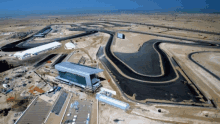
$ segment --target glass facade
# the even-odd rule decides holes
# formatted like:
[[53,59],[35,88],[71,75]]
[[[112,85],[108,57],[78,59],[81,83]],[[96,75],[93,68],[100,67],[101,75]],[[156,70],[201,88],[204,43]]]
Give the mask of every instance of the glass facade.
[[84,77],[74,74],[66,72],[63,72],[59,71],[59,73],[60,77],[71,81],[74,82],[75,82],[82,85],[86,85],[86,81],[85,77]]
[[96,76],[97,75],[93,74],[91,76],[90,74],[91,83],[94,84],[98,81]]

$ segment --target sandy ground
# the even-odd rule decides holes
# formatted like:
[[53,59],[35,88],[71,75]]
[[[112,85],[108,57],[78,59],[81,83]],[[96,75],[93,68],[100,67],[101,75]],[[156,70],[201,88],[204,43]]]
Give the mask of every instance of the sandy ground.
[[111,27],[115,25],[103,23],[99,23],[99,24],[103,24],[102,25]]
[[84,57],[85,59],[85,64],[91,64],[91,61],[88,55],[83,51],[79,51],[78,53],[78,51],[70,57],[68,61],[70,62],[77,63],[78,63],[81,58]]
[[[1,28],[0,31],[5,32],[27,32],[31,30],[35,30],[34,31],[33,33],[28,35],[27,37],[33,34],[34,33],[35,33],[40,30],[44,28],[46,25],[38,26],[22,26],[22,28],[18,27],[14,27],[14,26],[9,27],[9,25],[4,26],[0,25]],[[11,35],[2,37],[2,39],[0,36],[0,46],[3,46],[11,42],[14,42],[19,40],[21,39],[15,38],[9,38],[14,35],[13,34]],[[5,28],[2,28],[3,27]]]
[[113,46],[111,46],[112,51],[117,52],[130,53],[137,52],[140,47],[145,42],[151,39],[157,38],[153,36],[139,34],[135,33],[127,33],[123,32],[125,35],[125,39],[121,39],[117,38],[113,44]]
[[101,35],[99,34],[101,33],[99,33],[92,35],[83,37],[81,38],[77,38],[73,40],[77,45],[77,48],[85,48],[85,49],[89,47],[93,47],[91,46],[97,42],[101,42],[99,41],[102,40],[103,36]]
[[80,60],[82,56],[86,58],[86,60],[85,65],[89,65],[96,64],[96,54],[100,46],[106,44],[107,40],[108,42],[109,35],[107,34],[102,33],[98,33],[87,37],[73,39],[73,43],[74,41],[77,45],[76,44],[77,48],[76,50],[75,48],[76,53],[75,53],[70,57],[68,61],[76,63]]
[[[29,18],[21,20],[8,20],[4,21],[0,20],[0,32],[25,32],[31,30],[39,30],[50,24],[64,24],[93,22],[97,22],[102,19],[111,20],[120,20],[133,22],[146,23],[192,29],[220,32],[219,15],[194,14],[190,15],[189,14],[169,15],[125,15],[111,15],[91,16],[61,17],[53,16],[43,19],[35,18],[31,19]],[[98,75],[103,78],[102,83],[103,87],[114,90],[118,93],[114,98],[130,103],[131,109],[127,112],[108,105],[99,105],[99,123],[103,124],[107,123],[111,124],[115,118],[125,120],[118,123],[124,124],[135,123],[139,124],[150,123],[209,123],[212,121],[219,122],[215,119],[220,117],[217,110],[203,109],[200,108],[196,109],[181,107],[172,107],[156,105],[147,106],[145,105],[139,105],[126,100],[122,95],[112,80],[106,72],[103,72]],[[202,89],[209,98],[217,102],[220,97],[219,87],[219,81],[187,58],[187,55],[192,52],[201,51],[219,51],[218,49],[208,48],[201,49],[201,48],[163,43],[160,47],[170,56],[175,58],[178,63],[187,74],[192,81]],[[77,43],[77,49],[69,50],[64,50],[64,44],[70,41],[70,40],[62,41],[62,47],[48,53],[64,54],[63,53],[67,54],[78,50],[83,52],[83,54],[79,53],[79,55],[73,55],[69,60],[73,62],[77,62],[81,56],[87,56],[88,61],[87,61],[86,65],[93,65],[97,64],[98,60],[96,60],[96,52],[101,45],[105,45],[110,35],[102,33],[98,33],[90,36],[80,38],[70,39]],[[130,30],[166,34],[177,36],[217,41],[220,41],[219,35],[211,35],[182,31],[170,30],[162,28],[125,23],[113,23],[127,25],[127,27],[116,27],[112,24],[106,24],[101,21],[97,24],[91,25],[90,29],[95,29],[96,27],[114,31],[121,30]],[[126,32],[121,32],[125,34],[125,39],[118,39],[113,43],[112,50],[114,52],[118,52],[131,53],[136,52],[143,43],[151,39],[172,40],[172,39]],[[48,87],[44,87],[39,77],[33,74],[28,74],[33,77],[29,79],[24,78],[26,75],[15,81],[17,86],[18,86],[29,81],[33,82],[24,87],[15,88],[16,93],[11,93],[7,96],[1,94],[0,101],[0,109],[12,107],[12,103],[8,104],[7,105],[6,100],[9,96],[24,95],[32,85],[41,86],[46,91]],[[194,59],[217,75],[219,75],[219,63],[218,54],[214,53],[210,54],[199,54],[192,57]],[[94,106],[92,112],[92,124],[96,124],[97,116],[97,110],[96,101],[94,95],[90,95],[79,91],[81,89],[62,84],[58,84],[65,89],[70,91],[79,93],[81,95],[72,97],[75,98],[90,99],[94,101]],[[10,111],[7,117],[0,117],[0,123],[6,124],[7,123],[11,123],[14,118],[15,120],[14,114],[19,112]],[[62,34],[67,36],[82,33],[81,31],[69,31],[65,28],[75,28],[70,26],[62,26],[57,28],[64,33]],[[19,39],[6,39],[12,35],[0,36],[0,46],[16,41]],[[56,99],[57,95],[55,95],[51,98],[46,96],[41,96],[41,99],[48,101],[51,105]],[[59,38],[61,34],[54,33],[50,33],[47,38],[39,40],[41,42],[46,39],[55,38]],[[3,80],[6,76],[13,77],[11,71],[7,71],[0,75]],[[50,66],[50,64],[46,64],[36,72],[45,73],[46,66]],[[54,115],[50,115],[55,117],[56,119],[49,121],[52,123],[58,122],[62,116],[58,117]],[[46,68],[55,73],[49,73],[50,76],[56,76],[55,70],[51,68]],[[162,109],[162,114],[157,111],[158,108]],[[62,114],[65,112],[62,109]],[[6,58],[2,57],[2,59],[8,59]],[[78,24],[79,27],[82,24]],[[32,70],[33,68],[28,69]]]
[[[218,114],[217,110],[210,110],[206,108],[195,107],[185,106],[181,106],[177,107],[164,105],[156,104],[149,105],[137,104],[131,112],[133,114],[148,118],[154,120],[163,120],[164,122],[171,123],[194,123],[209,123],[207,124],[215,123],[217,124],[220,120],[219,121],[220,114]],[[160,112],[158,111],[159,109],[160,111]],[[204,118],[205,117],[207,118]]]
[[219,77],[220,77],[220,71],[219,73],[220,68],[219,63],[220,65],[220,53],[218,52],[205,52],[203,53],[196,53],[192,55],[192,59],[194,60],[207,69]]
[[38,98],[40,98],[45,101],[51,104],[51,105],[55,104],[57,98],[59,97],[60,93],[61,92],[56,92],[56,93],[51,96],[53,97],[49,97],[49,95],[42,95]]
[[[115,124],[114,120],[117,119],[122,120],[117,123],[120,124],[147,124],[145,123],[150,124],[156,123],[159,124],[168,124],[165,122],[157,121],[153,120],[140,116],[138,116],[134,114],[130,114],[126,113],[122,110],[117,108],[115,108],[106,104],[104,105],[99,104],[99,123],[102,124],[106,123],[111,124]],[[121,114],[122,113],[124,114]]]
[[195,38],[205,40],[209,40],[220,41],[220,36],[218,35],[213,35],[201,33],[196,33],[183,31],[171,30],[170,31],[162,32],[160,33],[165,34],[177,36],[186,37],[191,38]]
[[[218,84],[220,83],[220,81],[214,77],[209,73],[193,62],[188,58],[188,55],[193,52],[204,51],[220,51],[219,49],[210,48],[198,47],[190,46],[178,45],[174,44],[162,43],[160,46],[160,48],[166,52],[170,57],[174,57],[174,58],[189,77],[196,85],[200,89],[204,92],[207,97],[216,101],[217,101],[216,104],[219,104],[218,100],[220,96],[220,92],[219,90],[220,88]],[[201,59],[200,61],[202,61]],[[218,66],[217,67],[218,69]]]
[[85,32],[83,31],[70,31],[63,29],[62,30],[56,33],[50,33],[44,38],[36,38],[32,41],[30,42],[33,43],[41,43],[45,41],[43,40],[48,40],[46,41],[50,40],[53,40],[55,38],[61,38],[75,35],[80,34]]
[[[111,50],[114,52],[131,53],[137,52],[138,50],[143,44],[144,43],[150,40],[155,39],[162,40],[175,41],[179,41],[179,42],[181,41],[179,40],[168,38],[160,37],[149,35],[140,34],[136,33],[126,32],[120,32],[123,33],[125,35],[125,39],[116,38],[111,47]],[[190,43],[192,42],[186,41],[182,41],[181,42],[185,42]]]
[[[201,14],[176,14],[170,15],[172,14],[166,15],[153,14],[151,15],[133,15],[126,14],[122,15],[105,15],[101,17],[101,15],[99,18],[107,20],[120,20],[132,22],[145,23],[156,24],[160,25],[169,26],[179,27],[192,29],[203,30],[220,32],[219,17],[219,15]],[[96,19],[99,17],[92,17]]]

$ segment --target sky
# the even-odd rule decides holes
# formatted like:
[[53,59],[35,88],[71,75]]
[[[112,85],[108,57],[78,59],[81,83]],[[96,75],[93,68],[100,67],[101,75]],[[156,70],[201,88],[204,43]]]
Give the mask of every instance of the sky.
[[82,14],[86,14],[109,13],[119,12],[123,11],[136,12],[142,11],[147,12],[162,12],[160,13],[167,12],[165,13],[172,12],[176,12],[199,13],[220,13],[220,0],[0,0],[0,18],[7,17],[23,16],[34,15],[61,15]]

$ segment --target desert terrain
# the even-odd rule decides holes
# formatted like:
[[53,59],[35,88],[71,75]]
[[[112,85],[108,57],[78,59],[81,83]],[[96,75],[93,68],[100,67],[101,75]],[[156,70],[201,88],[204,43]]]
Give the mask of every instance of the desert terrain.
[[[112,124],[116,123],[120,124],[175,123],[220,123],[220,116],[219,112],[220,104],[220,53],[220,14],[215,14],[112,14],[106,15],[66,16],[48,16],[44,18],[4,19],[0,19],[0,62],[1,66],[0,73],[1,90],[0,95],[0,124],[28,123],[61,124],[68,123],[69,118],[74,118],[76,123],[85,123],[89,120],[89,124]],[[60,72],[56,69],[56,65],[67,62],[95,69],[104,70],[96,75],[102,85],[93,92],[86,91],[86,87],[82,87],[59,80]],[[121,102],[129,104],[129,108],[124,110],[119,107],[97,100],[97,94],[101,91],[101,87],[113,91],[117,94],[111,95],[111,99],[115,99]],[[23,59],[21,59],[15,56],[17,52],[22,52],[54,42],[58,42],[60,46]],[[79,110],[70,107],[77,102],[80,105]],[[39,34],[42,35],[47,28],[51,28],[43,37],[35,36]],[[67,47],[67,42],[73,45]],[[38,121],[34,116],[38,114]]]

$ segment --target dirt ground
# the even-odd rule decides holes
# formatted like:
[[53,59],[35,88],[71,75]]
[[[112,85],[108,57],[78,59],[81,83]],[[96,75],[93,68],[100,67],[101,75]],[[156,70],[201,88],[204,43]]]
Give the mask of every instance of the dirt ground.
[[77,44],[76,45],[77,48],[75,49],[76,53],[75,53],[70,57],[68,61],[71,62],[78,63],[79,59],[80,60],[82,56],[85,57],[86,61],[85,60],[85,65],[91,65],[96,64],[96,54],[100,46],[105,44],[108,41],[109,35],[102,33],[98,33],[87,37],[73,39],[73,42]]
[[149,119],[142,116],[138,116],[134,114],[129,114],[124,112],[123,110],[112,107],[106,104],[104,105],[102,105],[100,103],[99,108],[99,123],[102,124],[106,123],[111,124],[115,124],[114,120],[117,119],[122,120],[117,123],[120,124],[147,124],[145,123],[151,124],[155,123],[160,124],[167,124],[166,122],[151,120],[153,119]]
[[[113,21],[118,20],[128,21],[129,22],[153,24],[158,25],[169,26],[185,28],[192,29],[203,30],[219,32],[220,31],[219,24],[219,15],[212,14],[214,15],[206,14],[174,14],[162,15],[158,14],[146,15],[135,15],[123,14],[125,15],[121,15],[101,16],[98,18],[106,20],[112,20],[113,18]],[[92,18],[96,18],[98,17],[94,17]]]
[[[45,38],[36,38],[34,42],[42,42],[55,38],[59,38],[84,33],[84,31],[69,31],[68,28],[76,28],[78,27],[92,29],[103,29],[111,31],[116,31],[125,34],[125,39],[116,38],[111,47],[113,52],[132,53],[137,52],[140,47],[146,42],[153,39],[165,40],[192,43],[189,41],[182,41],[169,38],[165,38],[149,35],[119,31],[122,30],[139,31],[152,33],[204,40],[215,41],[220,42],[220,36],[211,34],[199,33],[195,33],[184,31],[165,28],[161,28],[154,26],[138,25],[133,23],[142,23],[159,25],[208,31],[220,32],[219,15],[197,14],[182,14],[156,15],[135,15],[123,14],[121,15],[80,16],[69,17],[49,16],[43,19],[32,18],[4,20],[0,20],[0,34],[12,32],[27,32],[31,30],[36,32],[48,25],[53,24],[76,24],[77,26],[64,25],[54,26],[52,28],[59,31],[55,32],[51,31]],[[95,98],[95,94],[87,94],[80,91],[80,88],[69,86],[65,84],[57,84],[74,95],[72,99],[86,99],[93,100],[93,107],[91,124],[97,124],[97,110],[99,108],[98,118],[99,124],[114,124],[114,119],[120,119],[119,124],[132,124],[161,123],[205,123],[220,122],[219,117],[220,119],[219,111],[215,109],[203,108],[196,108],[164,105],[156,104],[144,105],[129,101],[123,96],[113,80],[105,70],[97,75],[102,78],[101,84],[105,88],[116,91],[117,95],[113,97],[130,104],[131,108],[126,112],[122,110],[106,104],[100,103],[97,109],[97,102]],[[218,76],[220,76],[219,69],[219,53],[213,51],[220,51],[219,49],[214,49],[210,47],[204,48],[193,46],[188,46],[166,43],[162,43],[159,47],[167,53],[169,57],[173,57],[178,63],[187,75],[203,92],[207,97],[215,101],[219,104],[220,93],[219,80],[214,77],[199,66],[194,63],[188,58],[188,54],[195,52],[206,51],[210,51],[212,52],[197,53],[192,55],[192,59],[193,59],[213,73]],[[63,46],[47,53],[62,54],[69,54],[76,51],[69,59],[68,61],[77,63],[83,55],[86,59],[85,65],[92,66],[97,66],[98,63],[101,69],[105,69],[96,58],[96,54],[100,46],[104,46],[107,42],[110,36],[107,34],[101,32],[92,35],[79,38],[74,38],[69,40],[61,41],[62,45]],[[0,110],[12,107],[15,103],[11,102],[11,103],[6,102],[6,98],[19,96],[20,97],[33,96],[40,93],[32,94],[29,93],[29,87],[36,86],[47,92],[51,87],[48,85],[44,86],[45,83],[35,74],[31,71],[35,69],[37,73],[42,74],[47,73],[45,79],[50,80],[52,83],[57,75],[56,70],[50,66],[52,65],[48,63],[38,69],[34,68],[30,66],[27,72],[19,78],[9,81],[10,84],[13,84],[14,90],[10,93],[7,96],[1,93],[0,96]],[[9,124],[13,123],[13,119],[18,119],[20,116],[22,111],[14,111],[10,110],[7,116],[0,116],[0,123],[5,124]],[[0,35],[0,47],[12,42],[19,40],[18,38],[9,38],[13,36],[13,33],[8,35]],[[42,94],[41,99],[51,104],[54,104],[59,94],[55,94],[51,98]],[[15,74],[12,70],[10,70],[0,74],[0,78],[1,82],[5,80],[5,77],[9,77],[13,78]],[[59,123],[63,117],[51,114],[47,122],[48,123]],[[71,41],[76,43],[77,49],[65,50],[64,44]],[[108,24],[101,20],[105,20],[134,22],[132,23],[113,22]],[[99,23],[88,26],[79,23],[86,23],[89,22],[99,22]],[[127,25],[122,27],[113,25],[116,24]],[[7,59],[11,58],[7,56],[5,57],[1,57],[1,59]],[[61,115],[63,115],[65,109],[62,109]],[[51,61],[53,62],[59,57],[57,57]],[[75,96],[76,92],[80,96]],[[19,116],[14,117],[15,113]],[[25,82],[26,86],[22,86]],[[157,111],[161,109],[162,112]],[[66,106],[67,102],[63,105]],[[3,51],[1,54],[5,54]],[[31,78],[26,77],[31,76]]]
[[[205,47],[188,46],[173,44],[166,43],[162,43],[160,46],[160,48],[164,50],[169,56],[174,58],[189,77],[204,93],[207,97],[212,99],[216,101],[216,104],[219,104],[218,100],[220,95],[219,86],[218,84],[220,83],[219,80],[209,73],[203,69],[195,63],[188,58],[188,55],[191,53],[195,52],[214,51],[209,53],[214,54],[215,54],[215,51],[220,51],[220,50],[216,48],[209,47],[203,48]],[[207,60],[208,58],[203,57],[202,59],[198,58],[198,62],[203,60],[203,58]],[[210,67],[210,65],[211,64],[207,63],[204,65]],[[211,69],[209,70],[214,70],[212,69]]]
[[160,40],[169,41],[173,41],[182,42],[193,43],[190,41],[183,41],[181,40],[168,38],[155,36],[142,34],[127,32],[119,32],[122,33],[125,35],[125,39],[116,38],[111,47],[111,49],[113,52],[130,53],[134,53],[138,51],[138,50],[143,44],[144,43],[150,40],[156,39]]
[[204,67],[212,72],[219,77],[220,77],[220,71],[219,73],[220,68],[219,63],[220,65],[220,53],[218,52],[205,52],[203,53],[194,53],[196,54],[192,55],[192,59],[194,60]]

